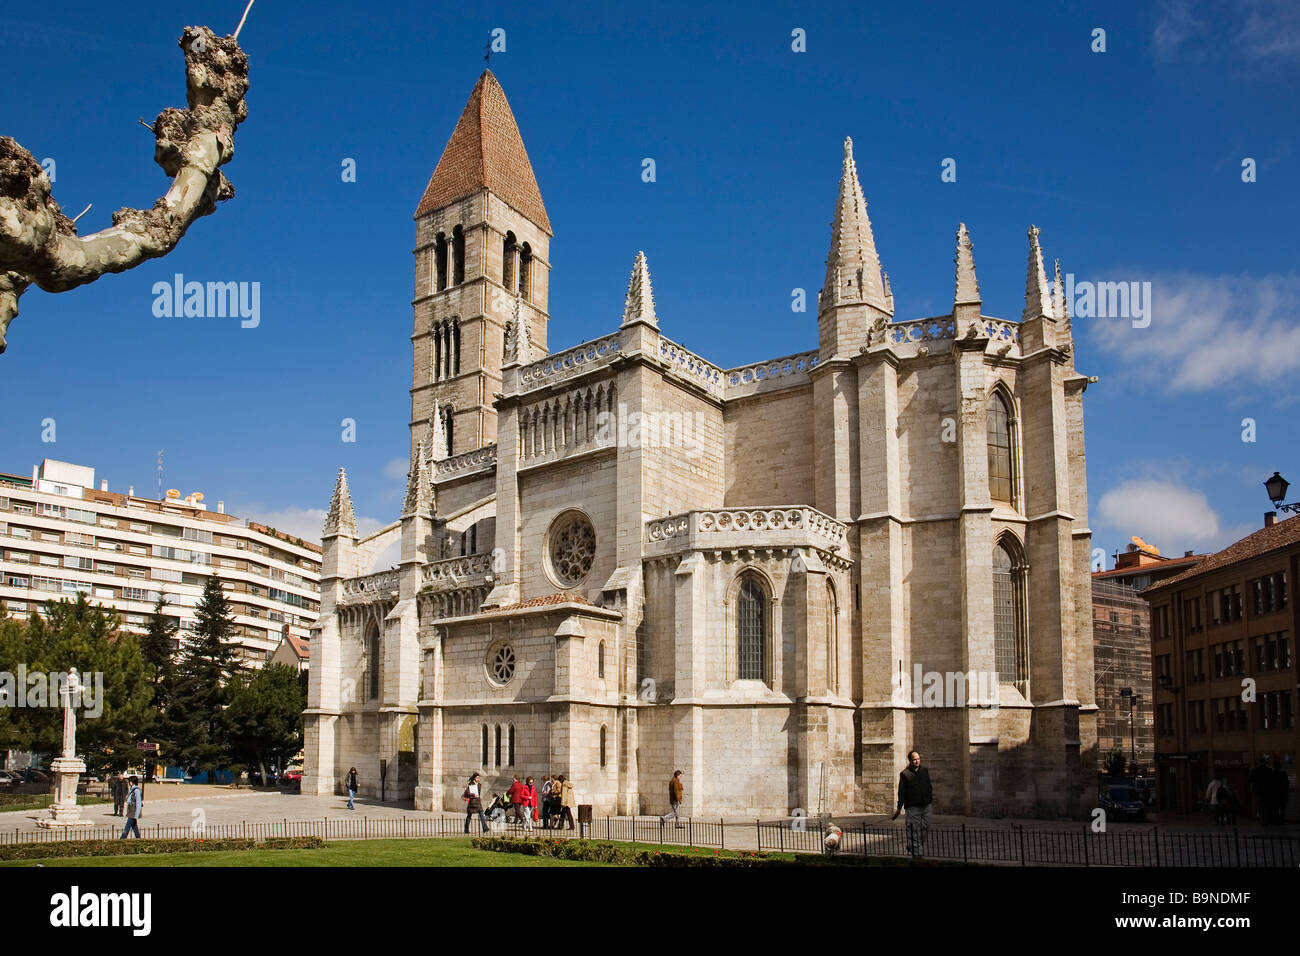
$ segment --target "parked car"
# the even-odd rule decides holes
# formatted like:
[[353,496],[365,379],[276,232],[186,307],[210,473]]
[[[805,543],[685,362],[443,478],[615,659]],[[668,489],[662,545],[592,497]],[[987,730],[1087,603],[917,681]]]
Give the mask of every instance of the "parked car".
[[1099,805],[1105,812],[1108,818],[1116,820],[1131,819],[1141,822],[1145,820],[1146,806],[1140,795],[1129,782],[1117,784],[1105,784],[1100,788],[1098,797]]
[[297,790],[301,789],[303,771],[301,767],[289,767],[282,775],[280,780],[281,786]]
[[21,778],[19,771],[0,770],[0,786],[8,786],[20,782]]

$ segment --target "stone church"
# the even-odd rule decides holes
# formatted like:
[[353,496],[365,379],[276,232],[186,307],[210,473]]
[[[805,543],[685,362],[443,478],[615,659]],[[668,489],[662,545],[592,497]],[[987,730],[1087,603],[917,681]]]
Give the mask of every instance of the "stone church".
[[[489,791],[506,788],[514,774],[566,773],[597,815],[662,813],[671,772],[684,771],[686,813],[747,818],[891,809],[907,751],[916,746],[934,777],[937,811],[997,814],[1080,808],[1096,746],[1082,394],[1090,380],[1074,369],[1070,320],[1059,281],[1050,288],[1036,228],[1029,228],[1026,298],[1019,322],[984,315],[966,226],[957,229],[952,313],[897,321],[849,141],[845,142],[814,343],[803,352],[725,370],[673,341],[688,317],[657,316],[646,257],[636,254],[620,324],[580,344],[552,349],[548,340],[551,223],[506,94],[490,71],[481,75],[416,208],[410,476],[400,519],[359,539],[345,474],[340,472],[324,531],[320,619],[312,637],[304,792],[333,793],[350,765],[358,768],[363,795],[456,811],[467,776],[479,770]],[[400,540],[399,568],[368,574],[377,554]]]

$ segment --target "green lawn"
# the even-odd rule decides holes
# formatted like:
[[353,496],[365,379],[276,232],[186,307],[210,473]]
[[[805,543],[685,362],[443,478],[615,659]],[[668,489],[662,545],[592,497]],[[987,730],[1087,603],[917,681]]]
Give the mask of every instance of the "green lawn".
[[47,867],[392,867],[427,866],[520,867],[577,866],[606,866],[601,864],[483,851],[472,848],[467,837],[431,839],[342,841],[315,850],[251,850],[110,857],[62,858],[0,862],[0,867],[34,867],[39,863]]
[[[0,812],[47,809],[53,800],[53,794],[0,794]],[[81,795],[77,797],[77,805],[84,806],[111,803],[111,798],[93,797]]]

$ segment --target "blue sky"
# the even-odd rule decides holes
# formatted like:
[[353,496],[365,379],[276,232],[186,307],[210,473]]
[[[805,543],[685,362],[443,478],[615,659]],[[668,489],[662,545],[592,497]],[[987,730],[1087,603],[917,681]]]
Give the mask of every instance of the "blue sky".
[[[249,112],[225,172],[239,191],[164,258],[66,294],[27,293],[0,362],[0,470],[25,472],[43,456],[94,465],[114,490],[156,488],[155,452],[165,448],[165,485],[224,500],[229,510],[316,535],[338,466],[347,466],[359,514],[375,525],[397,515],[406,467],[414,208],[481,69],[490,31],[505,29],[507,50],[491,59],[524,135],[553,226],[550,345],[556,349],[615,328],[636,250],[647,252],[663,333],[725,367],[816,347],[815,312],[791,313],[791,290],[821,288],[844,136],[850,135],[899,319],[947,313],[952,301],[954,231],[961,220],[971,228],[985,313],[1018,319],[1023,303],[1028,224],[1040,226],[1045,253],[1078,279],[1153,283],[1150,327],[1119,319],[1076,319],[1077,368],[1101,378],[1085,395],[1093,544],[1111,553],[1136,533],[1172,552],[1214,550],[1258,526],[1268,503],[1260,482],[1278,468],[1300,486],[1296,224],[1300,219],[1300,14],[1289,3],[1021,4],[841,4],[812,12],[801,5],[347,4],[258,2],[240,38],[252,64]],[[167,186],[138,121],[185,100],[179,31],[192,22],[231,32],[244,0],[157,5],[69,2],[11,10],[0,45],[10,81],[0,86],[0,130],[56,166],[55,196],[86,233],[108,226],[114,208],[151,205]],[[155,318],[151,286],[179,271],[189,279],[261,283],[261,324],[252,330],[231,319]],[[356,443],[341,442],[341,419],[357,420]],[[657,182],[641,182],[643,158],[656,159]],[[956,160],[957,182],[940,181],[945,158]],[[342,182],[341,163],[356,160],[357,182]],[[56,420],[56,442],[41,442],[45,418]],[[794,29],[806,30],[806,53],[791,50]],[[1255,160],[1256,182],[1242,182],[1243,159]],[[1105,30],[1105,52],[1092,52],[1096,28]],[[1254,442],[1243,441],[1243,419],[1254,420]]]

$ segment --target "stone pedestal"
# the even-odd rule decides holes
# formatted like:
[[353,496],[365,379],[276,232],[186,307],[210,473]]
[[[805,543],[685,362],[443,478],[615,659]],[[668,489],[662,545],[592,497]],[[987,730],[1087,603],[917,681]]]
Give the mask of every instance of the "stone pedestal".
[[50,808],[50,818],[37,819],[37,825],[43,828],[94,827],[94,822],[80,820],[82,808],[76,802],[77,788],[80,775],[86,771],[86,766],[81,759],[74,757],[59,757],[51,762],[51,771],[55,779],[55,798]]

